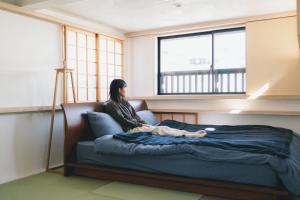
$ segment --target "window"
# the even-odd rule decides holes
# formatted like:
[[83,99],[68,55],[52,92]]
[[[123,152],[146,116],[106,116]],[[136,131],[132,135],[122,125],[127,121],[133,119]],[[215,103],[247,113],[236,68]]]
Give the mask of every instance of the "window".
[[116,78],[121,79],[123,78],[123,46],[122,41],[112,38],[100,35],[99,38],[99,54],[100,68],[99,72],[100,76],[99,86],[100,92],[100,96],[101,100],[107,100],[108,98],[109,86],[112,80]]
[[[68,68],[74,69],[74,78],[76,98],[78,102],[99,101],[107,100],[108,96],[108,88],[111,81],[115,78],[123,78],[123,44],[121,40],[105,36],[79,30],[68,27],[66,27],[66,35],[65,33],[66,41],[66,63]],[[72,91],[70,78],[69,80],[67,89],[68,95],[67,99],[69,103],[72,101]]]
[[244,28],[236,28],[234,29],[222,30],[171,36],[161,37],[158,38],[158,94],[211,94],[226,93],[230,94],[241,93],[245,93],[246,88],[245,81],[246,72],[245,67],[245,32]]

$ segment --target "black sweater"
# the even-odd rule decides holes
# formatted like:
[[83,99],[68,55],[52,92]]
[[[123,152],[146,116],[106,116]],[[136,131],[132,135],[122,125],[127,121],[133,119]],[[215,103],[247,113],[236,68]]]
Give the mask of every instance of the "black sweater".
[[124,100],[120,100],[120,102],[117,102],[110,99],[106,102],[105,111],[113,117],[116,121],[120,123],[124,131],[128,131],[129,130],[137,127],[141,127],[144,123],[145,125],[147,123],[141,119],[136,113],[134,109],[129,103],[128,101]]

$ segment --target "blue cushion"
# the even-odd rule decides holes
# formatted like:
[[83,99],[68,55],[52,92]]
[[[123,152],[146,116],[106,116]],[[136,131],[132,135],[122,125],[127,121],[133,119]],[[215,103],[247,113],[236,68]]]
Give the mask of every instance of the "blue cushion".
[[120,124],[116,121],[108,114],[100,112],[89,112],[87,113],[88,117],[88,121],[93,133],[96,137],[100,137],[106,135],[111,135],[124,132]]
[[137,115],[148,124],[153,125],[157,125],[159,122],[155,117],[153,113],[149,110],[142,110],[144,111],[139,111],[138,110]]

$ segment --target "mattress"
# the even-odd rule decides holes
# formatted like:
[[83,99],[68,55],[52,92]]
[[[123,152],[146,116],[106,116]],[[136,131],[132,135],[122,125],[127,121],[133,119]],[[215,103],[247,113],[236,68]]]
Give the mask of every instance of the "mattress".
[[119,156],[115,155],[99,154],[95,153],[94,148],[94,141],[79,141],[76,146],[77,160],[80,163],[90,164],[92,165],[113,167],[122,168],[160,174],[166,174],[187,177],[207,179],[234,182],[247,184],[251,184],[274,187],[279,185],[280,181],[274,171],[267,165],[250,165],[225,162],[215,162],[199,160],[194,158],[189,154],[182,153],[182,154],[158,156],[152,155]]

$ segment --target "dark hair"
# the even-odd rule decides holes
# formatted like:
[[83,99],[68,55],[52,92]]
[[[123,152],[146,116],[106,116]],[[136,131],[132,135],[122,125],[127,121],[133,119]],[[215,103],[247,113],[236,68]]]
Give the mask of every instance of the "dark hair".
[[125,81],[121,79],[114,79],[110,84],[110,89],[109,93],[110,97],[113,101],[119,102],[121,100],[120,97],[119,93],[119,89],[122,88],[126,87],[127,85]]

